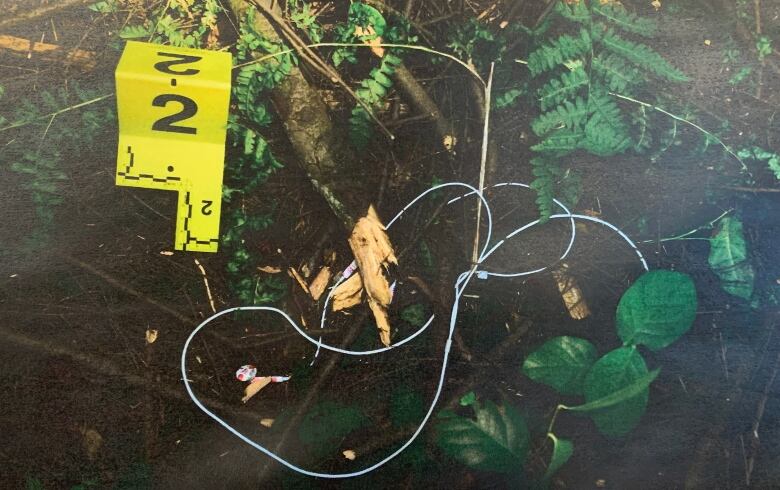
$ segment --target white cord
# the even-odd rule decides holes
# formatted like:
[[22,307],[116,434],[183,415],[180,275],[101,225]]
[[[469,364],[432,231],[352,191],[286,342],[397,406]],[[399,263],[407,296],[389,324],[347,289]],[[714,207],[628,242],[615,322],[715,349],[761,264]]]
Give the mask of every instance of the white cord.
[[[477,261],[469,270],[460,274],[454,286],[455,294],[450,317],[448,335],[445,346],[439,380],[433,399],[425,416],[411,437],[401,446],[382,460],[361,470],[347,473],[321,473],[301,468],[283,458],[267,448],[250,439],[205,407],[192,390],[186,367],[187,355],[190,344],[199,331],[214,320],[226,314],[236,311],[267,311],[279,314],[306,340],[317,346],[315,356],[323,349],[347,355],[359,356],[376,354],[400,347],[417,337],[429,327],[434,319],[433,314],[422,327],[413,334],[391,346],[365,351],[355,351],[332,346],[310,336],[293,321],[288,314],[278,308],[263,306],[234,307],[218,312],[201,322],[191,333],[185,342],[181,357],[181,374],[187,392],[195,404],[205,413],[240,439],[293,471],[309,476],[332,479],[356,477],[369,473],[389,462],[410,446],[419,435],[431,417],[442,392],[457,318],[460,299],[472,277],[476,274],[483,279],[490,277],[518,277],[537,273],[545,270],[552,265],[528,271],[509,273],[500,273],[477,270],[478,266],[508,240],[540,222],[535,220],[520,227],[509,234],[488,250],[492,233],[492,217],[489,205],[482,192],[466,183],[452,182],[433,187],[420,194],[409,203],[385,226],[387,230],[411,207],[431,192],[447,187],[465,187],[469,192],[451,200],[447,204],[475,194],[482,202],[485,208],[487,220],[487,232],[484,245]],[[563,260],[571,251],[576,235],[575,219],[586,220],[604,225],[616,232],[630,245],[637,255],[644,269],[649,270],[646,261],[633,241],[620,230],[609,222],[586,215],[573,214],[558,200],[553,201],[566,213],[552,215],[550,219],[569,219],[571,223],[571,235],[568,245],[558,261]],[[324,328],[329,302],[334,290],[345,278],[342,273],[326,298],[319,327]],[[509,182],[494,185],[494,187],[511,186],[530,188],[527,184]]]

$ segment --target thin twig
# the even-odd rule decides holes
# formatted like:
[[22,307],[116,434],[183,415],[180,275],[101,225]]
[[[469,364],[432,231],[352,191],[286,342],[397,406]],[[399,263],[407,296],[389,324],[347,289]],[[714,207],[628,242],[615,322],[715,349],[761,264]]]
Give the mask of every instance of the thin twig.
[[[491,93],[494,67],[494,63],[491,63],[490,70],[485,90],[484,102],[485,104],[484,113],[485,113],[483,129],[483,138],[481,152],[480,168],[478,189],[482,192],[485,184],[485,178],[488,149],[489,135],[489,124],[491,100]],[[479,248],[482,204],[482,199],[478,199],[477,204],[476,227],[473,245],[472,258],[472,264],[476,264],[479,257]]]
[[[730,208],[708,223],[691,230],[685,233],[672,237],[665,238],[657,240],[646,240],[639,242],[641,243],[664,242],[685,239],[685,238],[702,230],[709,229],[713,227],[715,223],[716,223],[734,210],[734,208]],[[710,239],[702,238],[705,240],[709,240]]]
[[199,269],[201,273],[206,290],[209,302],[211,308],[213,313],[216,313],[215,303],[214,302],[205,270],[201,263],[195,257],[194,262]]
[[723,147],[725,151],[738,161],[742,165],[742,170],[751,175],[745,163],[734,151],[719,138],[712,133],[698,125],[684,118],[669,112],[657,106],[620,94],[612,92],[609,92],[610,95],[638,104],[645,107],[653,109],[666,115],[676,120],[689,125],[716,141],[719,145]]
[[35,120],[49,117],[53,118],[60,114],[86,106],[103,100],[111,97],[115,95],[113,92],[109,94],[103,95],[87,101],[61,109],[55,112],[39,116],[33,119],[23,121],[19,121],[10,125],[0,128],[0,132],[28,125],[35,121]]

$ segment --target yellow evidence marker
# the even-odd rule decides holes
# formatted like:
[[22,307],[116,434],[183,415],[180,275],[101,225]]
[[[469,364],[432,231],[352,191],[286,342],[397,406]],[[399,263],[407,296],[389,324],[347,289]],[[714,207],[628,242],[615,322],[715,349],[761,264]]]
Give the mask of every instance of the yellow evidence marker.
[[218,246],[225,144],[229,104],[232,61],[229,53],[176,47],[128,41],[115,72],[119,127],[116,185],[179,191],[175,237],[175,250],[216,252]]

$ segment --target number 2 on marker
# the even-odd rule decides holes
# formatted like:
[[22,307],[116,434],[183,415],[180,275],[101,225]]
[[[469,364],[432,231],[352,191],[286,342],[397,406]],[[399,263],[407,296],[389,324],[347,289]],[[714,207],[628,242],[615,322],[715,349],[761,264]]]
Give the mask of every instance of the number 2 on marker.
[[178,250],[208,252],[216,252],[218,248],[225,141],[229,101],[232,62],[229,53],[166,46],[130,41],[126,46],[116,71],[119,124],[119,146],[116,177],[117,185],[169,190],[179,192],[174,246]]

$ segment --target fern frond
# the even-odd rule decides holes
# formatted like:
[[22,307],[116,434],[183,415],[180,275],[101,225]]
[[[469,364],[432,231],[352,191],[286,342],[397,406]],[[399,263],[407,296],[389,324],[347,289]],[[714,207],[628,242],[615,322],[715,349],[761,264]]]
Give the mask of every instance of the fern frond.
[[541,108],[544,111],[555,105],[560,103],[576,94],[578,90],[588,85],[590,81],[587,74],[580,64],[574,70],[564,73],[558,78],[552,78],[543,86],[538,91]]
[[543,114],[532,122],[532,130],[539,136],[543,136],[553,130],[565,128],[572,129],[582,126],[586,119],[590,111],[587,103],[582,97],[578,97],[573,101],[567,100],[553,109]]
[[614,54],[607,54],[601,53],[592,59],[591,66],[592,70],[603,80],[605,86],[611,91],[626,94],[631,94],[631,87],[635,85],[642,80],[640,72],[638,68],[627,63],[621,57]]
[[[379,66],[371,70],[369,77],[363,80],[356,92],[361,101],[372,109],[379,108],[386,97],[393,84],[391,77],[402,62],[401,58],[388,51],[383,57]],[[350,128],[350,138],[353,144],[359,148],[365,147],[373,134],[373,120],[362,105],[357,105],[353,108],[349,122]]]
[[528,67],[532,75],[535,76],[545,71],[553,69],[572,59],[580,57],[591,51],[592,43],[588,30],[582,28],[579,37],[575,37],[565,34],[560,36],[556,39],[542,46],[530,54],[528,58]]
[[536,191],[537,196],[535,201],[540,213],[540,223],[546,222],[550,217],[552,213],[555,184],[555,176],[561,172],[553,161],[542,157],[536,157],[531,159],[532,172],[534,179],[529,186]]
[[581,148],[595,155],[604,157],[611,156],[623,152],[631,145],[631,141],[624,125],[619,122],[603,118],[600,113],[594,113],[585,126],[585,137],[582,141]]
[[534,152],[541,153],[545,153],[546,155],[561,156],[569,153],[579,148],[582,141],[585,135],[581,130],[575,130],[561,129],[552,133],[546,137],[539,143],[531,147]]
[[629,12],[623,6],[616,3],[610,3],[599,5],[597,2],[592,5],[592,11],[622,30],[645,37],[651,37],[655,34],[657,27],[656,23],[649,19],[637,16],[636,14]]
[[644,44],[629,41],[615,34],[613,30],[607,29],[600,37],[599,41],[608,50],[628,60],[638,66],[659,76],[668,80],[681,82],[690,80],[687,76],[668,62],[659,54]]
[[591,15],[585,2],[578,2],[568,5],[564,2],[558,1],[555,7],[555,12],[559,15],[569,20],[574,22],[586,24],[590,22]]

